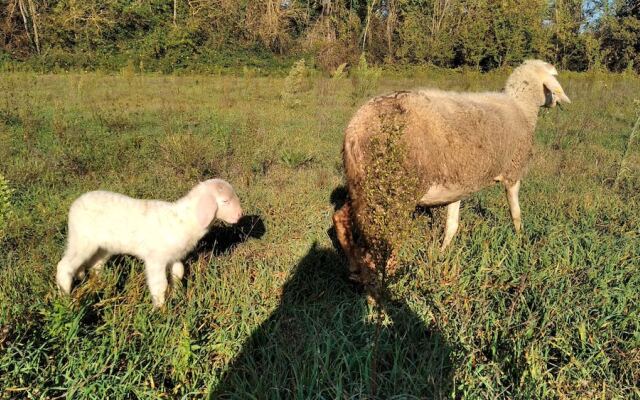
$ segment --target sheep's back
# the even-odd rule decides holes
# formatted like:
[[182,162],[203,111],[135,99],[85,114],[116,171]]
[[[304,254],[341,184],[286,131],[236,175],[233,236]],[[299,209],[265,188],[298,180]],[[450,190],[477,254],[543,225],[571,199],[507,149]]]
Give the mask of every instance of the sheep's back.
[[359,184],[364,177],[365,166],[372,160],[369,150],[372,137],[382,134],[381,116],[386,113],[396,113],[402,117],[404,128],[403,138],[407,154],[405,165],[409,170],[414,170],[424,193],[433,185],[460,186],[465,194],[470,194],[491,183],[496,176],[502,174],[517,175],[519,171],[510,171],[518,168],[523,161],[515,158],[522,158],[531,150],[530,129],[522,112],[514,101],[504,94],[494,93],[469,94],[435,91],[415,91],[411,92],[399,92],[373,99],[358,110],[346,129],[344,147],[344,164],[351,198],[357,201]]

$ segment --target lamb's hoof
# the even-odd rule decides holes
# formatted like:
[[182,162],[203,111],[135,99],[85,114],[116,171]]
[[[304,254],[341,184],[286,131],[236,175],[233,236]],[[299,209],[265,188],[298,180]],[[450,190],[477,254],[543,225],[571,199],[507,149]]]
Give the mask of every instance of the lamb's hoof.
[[167,308],[166,304],[156,305],[154,303],[153,308],[154,312],[157,312],[161,314],[166,314],[167,312]]
[[162,311],[164,308],[166,311],[166,308],[164,296],[162,298],[153,296],[155,297],[152,297],[152,302],[154,310]]

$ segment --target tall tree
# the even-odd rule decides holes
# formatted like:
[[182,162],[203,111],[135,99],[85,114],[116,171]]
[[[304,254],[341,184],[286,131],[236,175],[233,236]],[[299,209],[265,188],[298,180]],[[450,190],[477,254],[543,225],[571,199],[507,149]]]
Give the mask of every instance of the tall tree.
[[640,73],[640,4],[635,0],[623,0],[615,4],[615,12],[610,16],[603,17],[599,22],[596,33],[600,41],[602,55],[604,63],[610,70],[619,71],[633,68]]

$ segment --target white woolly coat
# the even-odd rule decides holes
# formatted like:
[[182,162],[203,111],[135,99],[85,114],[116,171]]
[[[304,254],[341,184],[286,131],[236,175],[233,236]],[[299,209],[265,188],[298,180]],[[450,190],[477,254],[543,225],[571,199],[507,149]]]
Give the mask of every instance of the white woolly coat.
[[104,191],[93,191],[82,195],[72,204],[69,215],[69,240],[72,244],[75,240],[88,241],[111,254],[130,254],[145,260],[156,260],[166,262],[175,262],[183,258],[206,233],[207,229],[200,226],[196,219],[195,203],[182,199],[174,203],[155,200],[139,200],[121,194]]

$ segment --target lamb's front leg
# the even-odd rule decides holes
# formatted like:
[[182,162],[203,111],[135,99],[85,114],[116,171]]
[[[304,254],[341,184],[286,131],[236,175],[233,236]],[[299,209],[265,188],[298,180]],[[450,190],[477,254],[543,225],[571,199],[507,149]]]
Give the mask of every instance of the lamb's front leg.
[[447,205],[447,216],[445,228],[445,236],[442,245],[440,249],[442,251],[446,249],[451,242],[457,231],[459,224],[459,217],[460,201],[455,202]]
[[519,180],[514,183],[509,183],[505,182],[505,186],[507,198],[511,215],[516,232],[519,233],[521,230],[521,213],[519,203],[519,196],[520,182]]
[[168,286],[166,271],[167,264],[163,262],[159,262],[155,260],[145,260],[145,270],[147,282],[151,295],[154,307],[158,308],[163,306],[165,301],[165,296]]

